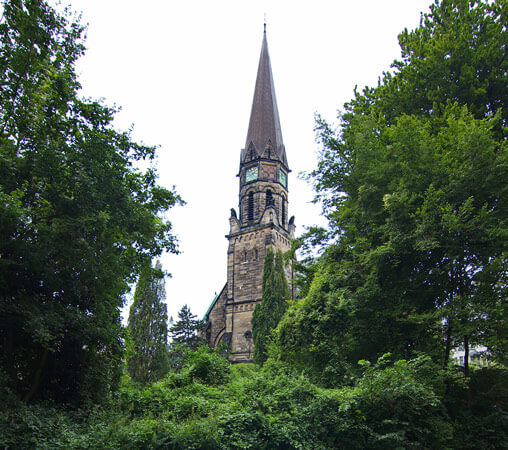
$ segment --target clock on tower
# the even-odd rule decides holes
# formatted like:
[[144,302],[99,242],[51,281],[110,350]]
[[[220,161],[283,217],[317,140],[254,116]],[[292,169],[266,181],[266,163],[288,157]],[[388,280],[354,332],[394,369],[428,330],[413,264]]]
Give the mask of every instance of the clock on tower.
[[247,183],[258,179],[258,168],[259,167],[255,166],[247,169],[246,172],[245,182]]

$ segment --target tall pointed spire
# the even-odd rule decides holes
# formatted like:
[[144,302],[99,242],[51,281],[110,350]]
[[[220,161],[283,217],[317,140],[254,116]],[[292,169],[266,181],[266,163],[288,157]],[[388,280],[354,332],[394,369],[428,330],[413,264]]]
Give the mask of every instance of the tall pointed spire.
[[278,159],[287,167],[287,161],[282,136],[271,67],[266,35],[266,22],[264,28],[263,39],[252,106],[246,144],[241,156],[241,163],[246,162],[246,159],[252,159],[253,149],[256,156],[266,156],[265,150],[270,147],[269,158]]

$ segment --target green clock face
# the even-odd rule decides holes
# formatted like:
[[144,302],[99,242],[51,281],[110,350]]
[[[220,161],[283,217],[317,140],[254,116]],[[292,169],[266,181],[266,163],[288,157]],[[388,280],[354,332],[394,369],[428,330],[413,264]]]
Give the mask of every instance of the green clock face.
[[246,175],[245,180],[246,182],[250,182],[258,179],[258,169],[257,165],[246,170]]
[[282,185],[287,188],[287,175],[284,171],[280,169],[279,172],[279,180]]

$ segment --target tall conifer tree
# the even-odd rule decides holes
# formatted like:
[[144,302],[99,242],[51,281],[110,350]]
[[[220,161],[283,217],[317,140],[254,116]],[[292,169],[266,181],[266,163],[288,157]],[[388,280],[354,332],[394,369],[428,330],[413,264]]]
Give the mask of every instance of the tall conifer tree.
[[192,313],[188,305],[184,305],[178,313],[178,320],[170,328],[170,334],[172,338],[172,344],[183,345],[192,349],[197,349],[200,340],[197,333],[201,326],[202,322],[196,318],[197,316]]
[[134,380],[144,383],[153,382],[163,377],[169,369],[168,361],[167,338],[168,333],[167,324],[167,307],[165,303],[165,284],[161,264],[158,260],[154,269],[145,270],[141,275],[135,290],[134,301],[130,310],[128,326],[130,331],[134,349],[134,354],[128,362],[128,371]]
[[268,246],[265,258],[264,265],[263,279],[262,302],[257,304],[253,314],[252,323],[252,328],[254,344],[254,362],[258,364],[263,364],[267,358],[267,349],[271,334],[278,324],[287,308],[287,301],[290,295],[284,269],[283,256],[279,250],[275,256],[272,248]]

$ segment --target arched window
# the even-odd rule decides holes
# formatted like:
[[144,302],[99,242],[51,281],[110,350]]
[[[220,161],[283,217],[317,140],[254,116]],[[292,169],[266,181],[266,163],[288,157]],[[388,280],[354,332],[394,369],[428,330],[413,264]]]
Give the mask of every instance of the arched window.
[[271,190],[269,188],[266,192],[266,206],[272,206],[274,203],[273,195]]
[[248,208],[247,212],[248,220],[250,221],[254,220],[254,193],[252,192],[250,192],[248,196]]

